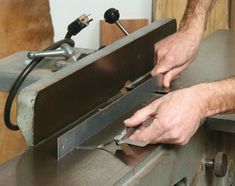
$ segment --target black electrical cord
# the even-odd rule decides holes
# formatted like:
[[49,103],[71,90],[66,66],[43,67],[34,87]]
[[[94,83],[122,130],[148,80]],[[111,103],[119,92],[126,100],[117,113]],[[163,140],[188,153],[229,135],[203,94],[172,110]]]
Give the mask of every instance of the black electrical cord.
[[[12,86],[9,92],[9,94],[6,101],[4,111],[4,121],[7,128],[14,131],[19,130],[19,127],[11,122],[11,120],[10,116],[12,104],[17,93],[20,87],[28,75],[44,58],[45,57],[40,57],[32,60],[20,74]],[[59,41],[53,44],[44,50],[45,51],[50,50],[54,50],[58,48],[63,44],[66,43],[72,47],[75,45],[73,40],[69,38],[65,38],[65,39]]]
[[70,39],[72,36],[73,35],[69,32],[67,32],[65,36],[66,39]]
[[[19,126],[12,124],[10,117],[11,110],[12,104],[17,93],[20,87],[28,75],[44,58],[45,57],[40,57],[32,60],[20,74],[14,83],[11,88],[5,104],[4,113],[4,121],[7,128],[11,130],[19,130]],[[54,50],[58,48],[63,44],[66,43],[73,47],[75,46],[74,42],[71,38],[71,37],[76,35],[90,23],[93,19],[89,19],[88,16],[90,15],[83,15],[78,18],[68,25],[67,32],[64,39],[53,44],[44,50],[44,51],[49,50]]]
[[67,32],[65,38],[71,38],[71,37],[76,35],[82,30],[88,26],[91,21],[93,21],[93,19],[91,19],[90,20],[89,15],[87,15],[83,14],[83,15],[79,17],[68,25],[67,30]]

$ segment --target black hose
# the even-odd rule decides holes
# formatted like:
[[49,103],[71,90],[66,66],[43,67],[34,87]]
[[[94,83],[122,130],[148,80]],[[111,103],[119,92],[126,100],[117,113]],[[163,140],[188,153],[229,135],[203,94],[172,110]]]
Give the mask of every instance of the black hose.
[[[14,131],[19,130],[19,127],[11,122],[11,120],[10,116],[12,104],[17,93],[20,87],[28,75],[44,58],[45,57],[39,57],[41,58],[36,58],[32,60],[20,74],[12,86],[9,92],[9,94],[6,101],[4,111],[4,121],[7,128]],[[68,38],[66,38],[64,39],[52,44],[52,45],[45,49],[44,51],[50,50],[54,50],[58,48],[63,44],[66,43],[72,47],[75,45],[73,40]]]

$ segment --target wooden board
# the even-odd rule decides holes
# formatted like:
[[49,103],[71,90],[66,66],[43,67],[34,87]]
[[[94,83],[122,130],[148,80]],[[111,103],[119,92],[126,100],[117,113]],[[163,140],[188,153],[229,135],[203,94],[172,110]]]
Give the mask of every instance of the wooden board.
[[[108,45],[121,38],[125,36],[125,34],[118,28],[116,24],[109,24],[107,23],[103,20],[101,20],[100,23],[100,46],[107,45]],[[123,23],[123,25],[129,33],[131,33],[137,30],[142,27],[146,26],[148,23],[148,19],[131,19],[127,20],[119,20],[122,25]]]
[[[40,50],[50,45],[53,41],[53,31],[50,14],[49,4],[48,0],[33,1],[31,0],[20,0],[14,1],[4,0],[0,0],[0,58],[2,58],[18,51],[25,50]],[[16,154],[20,152],[26,148],[26,144],[22,136],[21,132],[10,131],[5,127],[3,119],[3,111],[7,94],[0,92],[0,164],[4,162],[9,159],[13,158]],[[15,107],[12,112],[13,122],[15,119],[16,111]]]
[[[173,18],[177,20],[178,26],[182,18],[185,8],[187,4],[187,0],[182,0],[178,1],[172,0],[154,0],[153,7],[153,19],[156,20],[162,17]],[[211,13],[209,17],[206,29],[205,36],[207,36],[215,31],[219,29],[229,29],[229,0],[217,0]]]
[[20,0],[14,1],[4,0],[0,0],[0,5],[1,3],[0,10],[0,58],[7,56],[17,51],[28,50],[40,50],[46,47],[53,42],[53,31],[50,14],[49,4],[48,0],[33,1],[31,0]]
[[[0,122],[0,164],[4,162],[9,159],[13,158],[16,154],[20,152],[26,148],[26,144],[20,131],[14,132],[16,131],[12,131],[6,128],[3,119],[3,113],[5,102],[7,95],[6,93],[0,93],[0,117],[1,115]],[[15,122],[16,105],[14,104],[12,111],[12,120]]]
[[231,3],[230,7],[231,5],[230,12],[230,28],[233,30],[235,30],[235,0],[231,0]]

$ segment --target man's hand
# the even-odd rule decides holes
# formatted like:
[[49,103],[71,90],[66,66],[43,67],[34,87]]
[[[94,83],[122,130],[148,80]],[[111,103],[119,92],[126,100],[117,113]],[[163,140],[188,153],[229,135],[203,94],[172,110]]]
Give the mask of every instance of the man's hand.
[[155,44],[155,56],[154,60],[156,65],[152,71],[152,75],[155,76],[159,74],[164,74],[163,81],[163,85],[168,88],[170,85],[171,81],[178,77],[183,70],[193,61],[198,51],[201,39],[201,36],[197,36],[197,34],[192,31],[180,31],[170,36]]
[[178,144],[182,145],[186,144],[193,135],[197,130],[203,117],[203,105],[201,97],[196,93],[195,89],[187,88],[170,93],[163,97],[156,100],[147,106],[138,111],[130,118],[124,121],[125,125],[128,127],[132,127],[140,125],[146,120],[152,117],[154,118],[152,124],[146,127],[140,126],[136,131],[130,138],[131,140],[135,140],[143,142],[149,144],[165,143],[170,144]]
[[155,57],[154,59],[156,67],[152,71],[152,75],[155,76],[159,74],[164,74],[163,81],[163,85],[168,88],[172,80],[178,77],[183,70],[193,61],[197,53],[199,46],[201,40],[206,26],[207,18],[214,4],[215,0],[189,0],[183,17],[178,32],[155,44]]

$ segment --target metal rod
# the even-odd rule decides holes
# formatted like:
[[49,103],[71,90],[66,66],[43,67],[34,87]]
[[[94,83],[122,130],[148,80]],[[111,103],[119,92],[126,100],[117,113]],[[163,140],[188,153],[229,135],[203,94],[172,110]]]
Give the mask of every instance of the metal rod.
[[129,34],[129,33],[122,24],[118,21],[115,22],[117,26],[121,29],[124,34],[128,36]]
[[209,168],[214,166],[214,160],[212,159],[206,159],[204,164],[206,168]]
[[28,53],[28,57],[31,59],[42,57],[65,57],[66,55],[64,50],[53,50],[55,51],[51,51],[37,52],[30,52]]
[[39,52],[30,52],[27,54],[29,59],[33,59],[41,57],[64,57],[68,59],[70,59],[70,57],[73,61],[77,61],[75,55],[75,50],[67,44],[62,44],[60,50],[54,50]]

